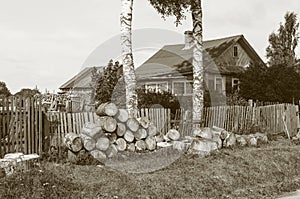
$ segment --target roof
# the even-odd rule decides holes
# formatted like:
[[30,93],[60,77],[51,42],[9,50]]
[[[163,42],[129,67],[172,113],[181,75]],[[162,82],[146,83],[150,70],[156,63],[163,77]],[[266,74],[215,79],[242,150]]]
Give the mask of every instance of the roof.
[[[192,60],[193,54],[192,49],[186,50],[183,49],[185,45],[183,44],[177,44],[175,45],[166,45],[151,57],[145,62],[136,70],[136,74],[138,79],[142,79],[151,77],[156,76],[161,76],[169,74],[175,74],[192,73]],[[213,40],[203,41],[203,56],[204,66],[207,66],[206,71],[212,73],[216,72],[224,74],[235,73],[243,72],[243,68],[234,66],[226,65],[220,65],[216,66],[217,58],[221,56],[227,49],[236,43],[239,42],[242,47],[246,49],[251,59],[256,60],[259,62],[263,63],[262,59],[258,55],[248,42],[246,40],[243,35],[237,35],[235,36],[227,37]],[[182,65],[186,65],[186,67],[182,69]]]
[[86,67],[76,75],[59,87],[59,89],[63,90],[67,89],[71,89],[75,87],[78,88],[90,88],[90,84],[92,79],[92,74],[95,68],[98,70],[102,68],[103,67]]

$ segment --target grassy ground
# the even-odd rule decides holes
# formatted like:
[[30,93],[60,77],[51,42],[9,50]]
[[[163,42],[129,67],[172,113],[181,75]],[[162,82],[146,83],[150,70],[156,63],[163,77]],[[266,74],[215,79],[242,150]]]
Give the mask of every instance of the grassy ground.
[[8,177],[0,180],[0,198],[111,198],[274,198],[283,193],[293,191],[300,188],[300,145],[293,144],[288,141],[277,141],[259,148],[247,148],[223,150],[203,159],[196,156],[182,156],[167,168],[152,173],[144,174],[130,174],[108,168],[91,165],[86,166],[48,163],[42,163],[40,167],[34,168],[28,172]]

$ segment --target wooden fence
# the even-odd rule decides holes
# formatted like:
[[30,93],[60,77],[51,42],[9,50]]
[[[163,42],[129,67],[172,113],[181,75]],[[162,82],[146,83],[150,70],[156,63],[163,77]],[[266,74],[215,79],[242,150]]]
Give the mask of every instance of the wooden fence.
[[43,122],[44,116],[42,110],[41,103],[41,99],[25,99],[15,98],[0,98],[0,157],[7,153],[12,152],[17,152],[17,151],[25,153],[40,153],[42,150],[43,126]]
[[[299,108],[297,105],[287,104],[276,104],[278,105],[261,106],[257,107],[243,106],[226,106],[208,107],[204,109],[202,126],[210,127],[215,126],[226,129],[226,130],[235,132],[244,133],[252,127],[257,126],[262,129],[266,132],[271,133],[288,132],[291,136],[296,134],[298,128],[300,128],[299,123]],[[182,112],[180,121],[179,128],[183,135],[190,135],[192,126],[191,119],[191,112]]]
[[[80,135],[83,125],[87,122],[95,122],[98,116],[93,112],[80,112],[76,113],[56,112],[47,113],[51,126],[51,133],[49,134],[51,142],[51,145],[56,146],[61,146],[64,137],[68,132],[72,132]],[[158,109],[152,108],[150,109],[141,109],[138,114],[139,117],[145,117],[152,121],[159,131],[165,133],[170,129],[171,120],[170,115],[170,109]]]
[[[50,145],[61,146],[63,142],[63,138],[67,132],[73,132],[79,134],[83,126],[87,122],[95,122],[96,116],[94,112],[71,113],[61,112],[48,112],[46,115],[43,109],[41,99],[33,98],[29,99],[11,98],[0,98],[0,157],[7,153],[11,152],[36,153],[40,154],[48,150]],[[225,129],[231,131],[243,133],[253,126],[257,125],[269,133],[288,132],[292,137],[296,132],[299,127],[299,110],[298,106],[289,104],[274,105],[257,107],[243,106],[231,106],[209,107],[204,109],[202,126],[217,126]],[[177,120],[171,120],[171,113],[169,109],[141,109],[138,116],[149,118],[157,127],[160,132],[165,133],[173,126],[177,127],[182,134],[182,136],[191,134],[192,125],[190,112],[178,112],[177,116]]]

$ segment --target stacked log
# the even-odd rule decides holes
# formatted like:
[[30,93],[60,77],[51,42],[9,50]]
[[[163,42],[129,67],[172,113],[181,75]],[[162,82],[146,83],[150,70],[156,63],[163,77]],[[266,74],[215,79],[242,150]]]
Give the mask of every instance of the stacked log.
[[[153,123],[146,117],[136,118],[130,118],[128,112],[123,109],[118,109],[118,107],[112,103],[105,103],[98,106],[96,113],[97,117],[95,123],[89,123],[85,124],[82,130],[81,136],[84,149],[89,152],[92,156],[101,161],[105,161],[105,159],[113,157],[119,152],[125,151],[136,152],[144,152],[158,150],[160,147],[156,144],[164,141],[173,142],[180,140],[180,134],[176,129],[172,129],[164,135],[161,134]],[[178,148],[185,148],[179,144],[178,144]]]

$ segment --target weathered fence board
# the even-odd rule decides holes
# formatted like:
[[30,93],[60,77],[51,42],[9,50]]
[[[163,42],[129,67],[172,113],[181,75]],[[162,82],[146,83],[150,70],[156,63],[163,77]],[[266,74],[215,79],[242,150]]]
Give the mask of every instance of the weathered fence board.
[[[271,133],[287,132],[292,135],[295,135],[299,126],[299,117],[297,113],[299,112],[299,108],[297,105],[287,104],[277,104],[275,105],[261,106],[257,107],[243,106],[226,106],[206,107],[203,112],[203,121],[201,125],[210,127],[215,126],[226,129],[226,130],[236,132],[242,133],[247,130],[248,130],[253,126],[258,126],[266,132]],[[180,109],[180,122],[179,129],[182,135],[190,135],[192,130],[191,115],[189,111],[186,112]]]

